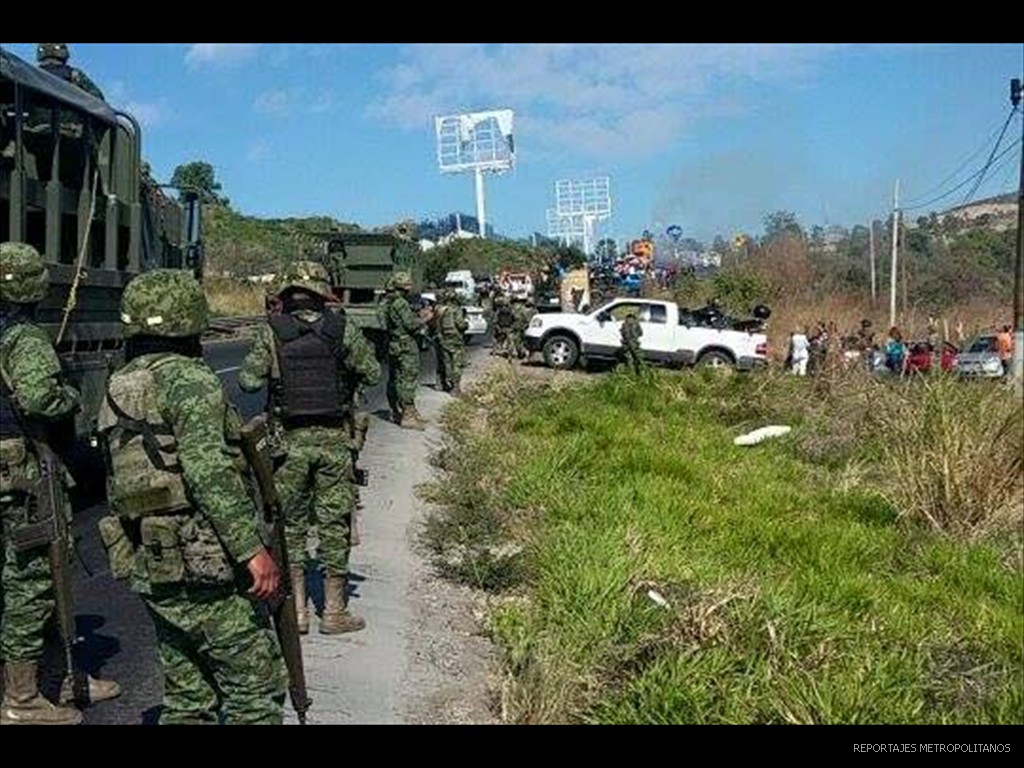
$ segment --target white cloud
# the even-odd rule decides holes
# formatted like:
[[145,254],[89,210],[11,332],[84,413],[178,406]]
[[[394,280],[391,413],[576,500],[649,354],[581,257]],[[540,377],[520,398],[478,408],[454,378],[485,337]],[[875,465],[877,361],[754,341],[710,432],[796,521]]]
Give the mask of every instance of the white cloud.
[[656,153],[680,138],[695,121],[738,109],[737,93],[764,84],[801,82],[814,75],[818,63],[838,47],[829,45],[607,44],[548,44],[510,45],[450,44],[407,46],[402,62],[380,74],[385,92],[369,106],[367,115],[405,128],[423,130],[437,114],[511,106],[518,114],[520,131],[529,131],[531,143],[541,150],[572,150],[591,155],[642,155]]
[[273,154],[271,147],[268,142],[262,139],[258,139],[251,143],[247,149],[245,156],[246,160],[250,162],[259,162],[271,158]]
[[259,44],[207,43],[205,44],[191,44],[185,55],[185,62],[190,67],[195,68],[205,65],[233,65],[254,58]]
[[282,117],[288,114],[291,109],[291,105],[293,100],[288,91],[279,89],[265,92],[259,95],[255,100],[253,106],[256,111],[262,114],[278,117]]

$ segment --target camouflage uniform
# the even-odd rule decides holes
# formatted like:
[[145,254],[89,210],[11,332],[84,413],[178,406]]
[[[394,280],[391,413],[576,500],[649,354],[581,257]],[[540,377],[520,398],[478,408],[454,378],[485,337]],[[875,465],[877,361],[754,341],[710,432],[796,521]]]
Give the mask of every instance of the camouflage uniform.
[[525,333],[535,312],[528,304],[525,300],[516,300],[513,304],[513,316],[514,322],[511,334],[511,345],[514,355],[518,358],[525,358],[528,354],[525,342]]
[[493,314],[494,354],[507,357],[515,353],[514,341],[515,317],[515,311],[510,305],[507,296],[499,295],[495,300]]
[[383,325],[388,335],[387,352],[389,375],[387,387],[388,400],[395,422],[404,427],[422,429],[423,423],[415,407],[415,396],[420,374],[420,354],[417,336],[425,327],[425,322],[415,314],[405,294],[411,287],[411,279],[408,273],[398,273],[388,283],[384,300],[380,308]]
[[37,62],[40,67],[51,74],[72,83],[91,95],[101,100],[105,100],[105,96],[92,80],[82,71],[67,64],[69,57],[69,52],[66,44],[39,44],[37,48]]
[[644,366],[640,341],[643,331],[640,323],[635,314],[630,314],[624,319],[620,331],[622,346],[623,361],[630,366],[635,374],[640,374]]
[[445,291],[442,297],[442,303],[436,308],[431,325],[437,348],[436,352],[438,361],[439,382],[444,391],[460,394],[462,373],[465,367],[465,334],[468,329],[468,322],[465,317],[465,312],[456,294],[452,291]]
[[[60,363],[47,332],[31,323],[32,308],[48,291],[48,270],[33,247],[20,243],[4,243],[0,245],[0,402],[0,542],[3,554],[0,608],[0,656],[5,662],[5,694],[0,719],[3,723],[32,722],[73,725],[81,721],[81,714],[73,708],[55,707],[39,695],[37,685],[38,662],[44,654],[44,631],[55,609],[54,587],[47,545],[16,551],[11,534],[32,520],[32,484],[39,478],[40,466],[22,427],[33,430],[40,439],[52,429],[74,429],[69,419],[80,406],[79,393],[62,380]],[[109,699],[121,693],[116,683],[88,679],[91,701]],[[69,525],[71,511],[64,509]]]
[[[353,513],[357,500],[357,487],[354,483],[354,454],[357,450],[354,399],[358,387],[375,385],[380,379],[380,367],[369,344],[360,329],[351,323],[345,323],[341,343],[344,387],[335,387],[338,406],[346,412],[341,425],[303,421],[301,426],[292,426],[284,419],[283,452],[287,455],[275,474],[275,480],[286,515],[286,539],[293,570],[291,575],[301,631],[308,631],[308,614],[305,597],[305,575],[302,563],[308,537],[314,524],[319,542],[319,558],[324,568],[326,604],[319,631],[326,634],[361,629],[365,624],[362,619],[347,613],[345,597]],[[238,382],[244,391],[257,391],[269,379],[272,393],[281,379],[280,366],[286,363],[278,357],[276,335],[269,324],[258,327],[253,346],[243,362]],[[286,279],[282,296],[291,288],[305,287],[325,298],[330,292],[327,274],[320,265],[299,261]],[[318,323],[323,312],[301,309],[293,314],[308,327]],[[281,411],[272,394],[271,411]]]
[[250,580],[244,572],[277,572],[263,542],[238,443],[242,421],[226,398],[218,377],[202,360],[198,336],[207,324],[207,304],[201,288],[188,271],[160,269],[141,274],[128,285],[122,299],[122,320],[127,341],[127,364],[111,376],[98,423],[108,454],[108,492],[111,514],[99,523],[114,577],[127,581],[141,597],[154,623],[164,675],[162,723],[281,724],[286,676],[281,651],[265,606],[245,593]]

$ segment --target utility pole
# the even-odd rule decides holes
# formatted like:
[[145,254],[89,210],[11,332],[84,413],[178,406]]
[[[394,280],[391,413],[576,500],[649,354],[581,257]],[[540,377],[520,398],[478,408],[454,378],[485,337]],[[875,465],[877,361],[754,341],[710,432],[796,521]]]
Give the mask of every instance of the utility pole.
[[898,237],[899,215],[898,201],[899,191],[899,180],[897,179],[895,184],[894,195],[892,234],[891,239],[891,264],[890,287],[890,328],[896,325],[897,268],[898,254]]
[[877,298],[876,264],[875,247],[875,237],[874,218],[869,222],[869,250],[870,268],[871,302],[872,309],[876,306]]
[[[902,298],[901,305],[901,324],[905,324],[908,317],[907,300],[907,256],[906,253],[900,261],[901,283]],[[900,241],[900,245],[902,245],[902,226],[898,231],[898,237]]]
[[[1015,337],[1013,367],[1013,373],[1018,395],[1024,392],[1024,143],[1022,143],[1021,151],[1020,174],[1018,195],[1017,245],[1014,294]],[[1020,107],[1021,100],[1022,84],[1020,78],[1012,78],[1011,83],[1011,103],[1016,108]],[[1024,120],[1022,120],[1022,141],[1024,141]]]

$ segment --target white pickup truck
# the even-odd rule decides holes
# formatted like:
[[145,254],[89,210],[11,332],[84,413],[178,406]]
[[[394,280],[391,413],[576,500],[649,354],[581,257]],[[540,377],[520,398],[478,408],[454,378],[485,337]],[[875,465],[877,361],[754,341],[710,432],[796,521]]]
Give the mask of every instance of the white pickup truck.
[[550,368],[571,369],[582,359],[616,359],[620,353],[622,320],[630,313],[636,313],[642,327],[641,350],[647,361],[672,365],[702,365],[733,368],[737,370],[750,370],[767,364],[767,339],[764,333],[704,327],[688,312],[682,311],[675,303],[644,299],[623,298],[614,300],[586,314],[551,313],[534,315],[525,335],[526,346],[531,352],[539,351]]

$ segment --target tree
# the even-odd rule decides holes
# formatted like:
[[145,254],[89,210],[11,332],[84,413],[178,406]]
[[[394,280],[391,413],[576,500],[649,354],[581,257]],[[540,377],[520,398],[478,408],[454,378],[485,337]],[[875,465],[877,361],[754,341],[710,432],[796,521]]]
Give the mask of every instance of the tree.
[[795,214],[789,211],[779,210],[765,216],[764,220],[765,234],[765,240],[771,240],[783,235],[793,235],[802,238],[804,234],[802,229],[797,221]]
[[595,249],[595,256],[602,262],[609,262],[614,261],[617,255],[617,247],[614,239],[606,238],[598,242]]
[[216,181],[214,168],[211,164],[203,161],[193,161],[176,167],[171,180],[171,185],[180,188],[188,187],[198,190],[204,202],[222,205],[227,207],[231,204],[228,198],[219,194],[222,187],[220,183]]

